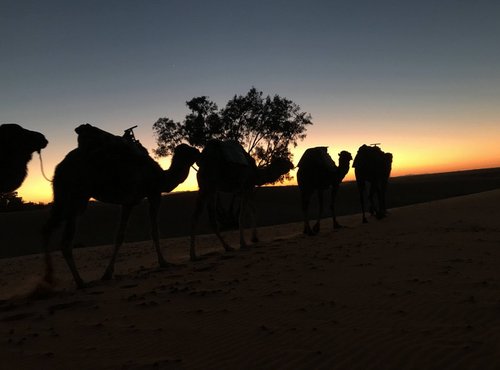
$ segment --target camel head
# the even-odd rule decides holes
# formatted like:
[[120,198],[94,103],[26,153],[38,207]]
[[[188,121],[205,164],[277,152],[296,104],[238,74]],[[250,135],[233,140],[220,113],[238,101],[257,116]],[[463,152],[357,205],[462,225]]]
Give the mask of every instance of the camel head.
[[188,167],[192,166],[199,158],[201,154],[199,150],[186,144],[182,143],[175,148],[172,160],[172,164],[176,163],[177,164]]
[[27,174],[27,163],[31,160],[33,151],[39,152],[47,146],[48,142],[43,134],[33,131],[27,130],[16,124],[4,124],[0,126],[0,167],[3,171],[0,175],[0,192],[3,193],[13,191],[21,186]]
[[255,173],[254,184],[257,186],[274,183],[280,179],[283,175],[287,174],[290,170],[294,168],[293,163],[289,160],[285,158],[274,158],[269,165],[263,167],[257,168],[257,172]]
[[286,174],[295,167],[294,166],[293,164],[289,159],[285,158],[274,158],[271,162],[270,167],[271,167],[275,170],[278,175],[279,172],[280,176],[280,177]]
[[352,156],[349,152],[345,151],[341,151],[339,154],[339,166],[337,170],[334,174],[334,180],[332,181],[340,183],[348,172],[349,172],[350,165],[350,161],[353,159]]
[[345,176],[349,170],[350,165],[350,161],[353,159],[351,153],[343,150],[338,154],[339,156],[339,169],[341,173],[341,178],[345,177]]
[[19,125],[11,123],[13,124],[6,124],[0,125],[0,143],[2,148],[13,148],[11,149],[27,158],[27,160],[31,159],[31,155],[34,151],[40,153],[41,150],[47,146],[48,142],[44,135],[38,132],[28,130],[23,128]]
[[353,159],[352,156],[349,152],[345,151],[341,151],[338,155],[339,155],[339,164],[345,163],[349,164],[349,162]]

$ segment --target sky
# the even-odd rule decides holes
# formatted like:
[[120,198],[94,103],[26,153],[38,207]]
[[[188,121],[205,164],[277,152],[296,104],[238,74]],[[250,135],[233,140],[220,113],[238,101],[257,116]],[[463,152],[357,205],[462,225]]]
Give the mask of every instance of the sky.
[[[221,107],[236,94],[245,94],[253,86],[267,95],[279,95],[291,99],[312,116],[313,125],[308,127],[307,138],[294,150],[295,164],[308,147],[327,146],[334,160],[342,149],[354,155],[361,144],[377,143],[394,155],[393,176],[500,166],[500,2],[495,0],[395,0],[391,1],[361,0],[283,0],[212,0],[132,1],[86,0],[42,1],[0,0],[0,123],[12,122],[43,133],[50,143],[42,152],[45,171],[51,177],[55,167],[77,144],[74,128],[83,123],[90,123],[120,136],[124,129],[137,124],[136,136],[150,151],[156,146],[151,125],[161,116],[182,121],[188,111],[185,102],[196,96],[206,95]],[[29,175],[19,192],[25,201],[50,202],[52,197],[50,183],[42,177],[39,158],[35,155],[29,166]],[[196,190],[196,177],[192,174],[177,190]],[[164,168],[168,168],[169,158],[158,160]],[[353,179],[353,170],[346,178]]]

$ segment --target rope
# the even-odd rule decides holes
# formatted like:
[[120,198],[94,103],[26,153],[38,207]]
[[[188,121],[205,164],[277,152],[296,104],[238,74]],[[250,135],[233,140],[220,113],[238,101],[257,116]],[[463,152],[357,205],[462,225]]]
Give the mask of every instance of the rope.
[[41,172],[43,176],[48,182],[52,182],[52,180],[47,177],[44,171],[43,162],[41,154],[41,151],[39,151],[38,154],[39,154],[40,164]]

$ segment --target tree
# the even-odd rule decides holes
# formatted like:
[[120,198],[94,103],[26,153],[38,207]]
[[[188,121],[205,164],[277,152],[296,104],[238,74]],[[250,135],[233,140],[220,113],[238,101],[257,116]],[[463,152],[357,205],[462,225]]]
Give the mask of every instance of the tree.
[[292,101],[279,95],[263,97],[263,93],[252,87],[246,95],[236,95],[221,109],[206,96],[196,97],[186,103],[190,111],[182,123],[176,122],[169,118],[160,118],[154,123],[153,128],[158,146],[154,151],[157,156],[171,155],[175,147],[185,140],[191,145],[202,149],[209,139],[232,140],[238,141],[256,161],[258,166],[269,164],[274,157],[282,157],[293,160],[290,147],[296,147],[299,140],[303,140],[306,135],[306,126],[312,124],[310,114],[301,111],[300,107]]

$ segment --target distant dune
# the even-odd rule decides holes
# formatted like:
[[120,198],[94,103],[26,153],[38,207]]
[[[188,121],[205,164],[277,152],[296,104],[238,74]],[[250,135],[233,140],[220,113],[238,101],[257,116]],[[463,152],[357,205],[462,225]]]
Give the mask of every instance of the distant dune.
[[[436,174],[408,176],[391,178],[388,193],[388,204],[389,208],[500,188],[500,168]],[[47,218],[49,209],[14,213],[0,213],[0,257],[10,257],[40,252],[40,230]],[[258,222],[260,226],[282,224],[301,220],[300,198],[297,186],[276,186],[257,189]],[[80,220],[75,242],[76,247],[103,245],[112,243],[119,219],[120,207],[94,202],[89,207]],[[194,209],[196,192],[187,192],[164,195],[160,215],[160,232],[162,238],[176,237],[188,234],[191,215]],[[150,239],[149,224],[146,201],[136,208],[131,217],[127,231],[127,241],[141,241]],[[346,182],[341,185],[337,200],[337,215],[347,215],[360,212],[360,207],[356,184],[352,182]],[[198,233],[206,233],[210,232],[205,212],[198,228]],[[315,198],[312,198],[311,215],[315,215],[317,211]],[[54,235],[52,248],[58,248],[59,235]],[[325,217],[329,216],[329,208],[325,207]],[[325,222],[323,227],[330,227],[330,222]],[[329,194],[326,194],[326,202],[329,202]]]

